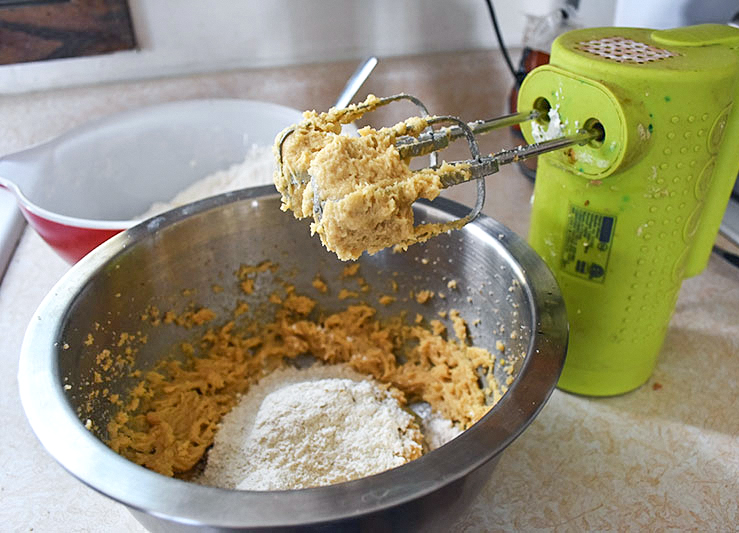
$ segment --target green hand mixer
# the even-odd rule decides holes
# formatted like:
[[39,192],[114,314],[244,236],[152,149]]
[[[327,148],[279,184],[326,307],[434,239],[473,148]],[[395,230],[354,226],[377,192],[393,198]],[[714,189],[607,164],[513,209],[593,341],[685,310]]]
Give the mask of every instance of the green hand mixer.
[[[704,270],[739,168],[739,110],[732,108],[739,89],[739,29],[720,25],[702,25],[669,30],[621,28],[589,28],[566,33],[553,42],[550,63],[531,71],[520,88],[517,114],[466,124],[452,116],[431,116],[417,98],[403,94],[378,99],[374,107],[405,99],[417,104],[429,126],[448,124],[452,126],[396,138],[395,144],[402,159],[432,153],[431,167],[438,167],[435,153],[457,138],[467,138],[472,159],[446,164],[439,172],[443,188],[475,178],[479,197],[473,209],[460,223],[470,222],[481,210],[485,197],[484,176],[498,171],[500,165],[539,155],[528,241],[553,270],[565,298],[570,326],[568,355],[558,387],[579,394],[603,396],[625,393],[643,384],[653,371],[683,280]],[[494,129],[520,123],[528,145],[481,157],[474,137]],[[291,187],[314,186],[314,216],[318,221],[322,211],[321,194],[309,174],[293,173]],[[350,122],[365,111],[362,103],[347,109],[341,123]],[[282,147],[293,128],[279,138],[279,163],[282,168]]]
[[653,371],[684,278],[700,273],[706,266],[739,169],[739,109],[733,108],[739,89],[739,30],[730,26],[702,25],[662,31],[620,28],[583,29],[564,34],[553,44],[550,64],[531,71],[519,93],[519,107],[546,109],[548,119],[521,125],[527,140],[543,139],[553,134],[568,133],[596,120],[605,133],[600,140],[545,155],[538,160],[529,241],[554,272],[561,287],[568,311],[570,338],[567,361],[558,385],[563,389],[587,395],[615,395],[643,385]]

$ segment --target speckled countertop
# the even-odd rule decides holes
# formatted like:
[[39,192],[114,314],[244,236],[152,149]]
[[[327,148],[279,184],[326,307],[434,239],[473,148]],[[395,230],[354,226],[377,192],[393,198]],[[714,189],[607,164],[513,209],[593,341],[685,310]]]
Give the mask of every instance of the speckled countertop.
[[[625,396],[593,400],[557,391],[532,425],[503,455],[493,477],[457,527],[458,531],[545,531],[664,530],[735,531],[739,523],[739,271],[714,254],[705,273],[685,281],[655,374],[645,386]],[[39,302],[68,267],[35,233],[26,229],[0,286],[0,329],[2,368],[0,375],[0,417],[4,438],[0,453],[0,530],[5,531],[64,532],[145,531],[123,507],[91,490],[66,473],[39,445],[24,418],[17,391],[16,375],[23,332]],[[122,109],[171,100],[202,97],[239,97],[271,101],[299,108],[329,108],[356,63],[348,63],[226,73],[72,89],[0,98],[0,153],[8,153],[55,136],[84,121]],[[467,121],[503,113],[509,78],[496,52],[468,52],[382,61],[362,91],[383,95],[404,91],[420,96],[433,112],[458,115]],[[511,167],[490,178],[485,211],[525,236],[532,184]],[[485,137],[481,146],[485,152],[511,145],[507,132]],[[457,186],[447,195],[471,203],[471,190]]]

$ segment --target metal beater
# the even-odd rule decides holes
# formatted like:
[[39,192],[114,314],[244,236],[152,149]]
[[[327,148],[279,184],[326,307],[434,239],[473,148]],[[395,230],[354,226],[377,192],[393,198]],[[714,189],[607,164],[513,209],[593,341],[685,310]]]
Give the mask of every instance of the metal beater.
[[[473,179],[477,181],[477,197],[473,209],[461,220],[465,224],[475,219],[483,208],[485,197],[485,182],[484,177],[498,172],[500,166],[537,156],[541,154],[603,139],[603,130],[590,125],[571,134],[498,152],[485,156],[481,155],[476,137],[497,129],[533,120],[545,123],[549,120],[548,109],[532,109],[485,120],[466,123],[453,115],[431,116],[421,100],[411,95],[403,93],[380,98],[372,104],[372,109],[402,100],[409,101],[418,107],[421,116],[429,127],[417,136],[406,135],[397,137],[395,144],[402,159],[407,160],[414,157],[430,155],[430,168],[439,169],[438,152],[449,146],[452,141],[465,137],[472,158],[462,161],[446,162],[451,169],[438,173],[443,189]],[[310,184],[313,189],[313,215],[318,222],[321,218],[323,207],[315,182],[309,174],[288,169],[293,185],[298,186]],[[295,131],[294,127],[284,131],[278,142],[279,158],[279,172],[283,171],[283,146],[287,138]],[[361,103],[346,108],[346,115],[360,115],[370,110],[371,106]],[[433,126],[443,126],[435,130]]]

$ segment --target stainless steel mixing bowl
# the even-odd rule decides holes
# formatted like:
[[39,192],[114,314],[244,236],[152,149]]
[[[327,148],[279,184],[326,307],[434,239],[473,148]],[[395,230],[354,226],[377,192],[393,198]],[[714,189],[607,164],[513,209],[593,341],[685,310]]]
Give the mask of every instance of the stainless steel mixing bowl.
[[[96,490],[126,505],[139,521],[153,531],[445,531],[458,519],[484,484],[502,452],[536,416],[556,384],[566,353],[567,322],[558,287],[546,266],[522,239],[494,220],[483,216],[465,227],[398,254],[388,251],[360,258],[361,274],[373,289],[360,297],[375,305],[380,294],[390,294],[391,279],[400,286],[395,304],[375,307],[386,317],[405,310],[436,319],[438,311],[456,308],[468,322],[474,344],[494,351],[498,340],[504,342],[514,371],[509,391],[479,422],[445,446],[401,467],[377,475],[332,486],[290,491],[256,492],[217,489],[163,476],[125,460],[102,442],[113,408],[101,391],[124,394],[136,380],[129,377],[96,383],[96,355],[106,347],[114,350],[122,332],[140,332],[149,338],[136,355],[135,368],[149,369],[185,337],[193,338],[201,332],[141,321],[146,306],[181,310],[193,302],[228,314],[237,298],[245,298],[233,276],[241,264],[255,264],[267,259],[279,264],[298,291],[318,295],[319,305],[330,312],[350,304],[335,297],[342,284],[351,282],[340,275],[345,265],[323,249],[317,238],[311,238],[306,224],[279,210],[279,200],[271,186],[222,195],[192,204],[147,221],[107,241],[71,269],[43,301],[28,327],[21,353],[19,383],[23,406],[35,433],[51,455],[71,473]],[[465,215],[467,208],[444,199],[418,205],[417,217],[424,221],[445,221]],[[429,289],[446,294],[422,305],[406,295],[412,290]],[[310,290],[314,274],[319,271],[332,289],[324,296]],[[264,283],[254,295],[256,304],[271,291]],[[509,377],[504,371],[496,377],[502,382]],[[458,283],[454,291],[447,286],[452,279]],[[214,283],[225,290],[212,291]],[[89,418],[93,431],[84,427]],[[85,341],[94,331],[94,342]]]

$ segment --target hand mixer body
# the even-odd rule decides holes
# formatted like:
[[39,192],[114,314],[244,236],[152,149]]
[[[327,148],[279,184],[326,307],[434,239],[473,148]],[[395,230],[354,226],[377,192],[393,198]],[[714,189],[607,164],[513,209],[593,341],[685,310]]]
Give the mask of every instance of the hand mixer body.
[[739,168],[739,109],[733,105],[737,97],[739,69],[739,30],[726,26],[706,25],[663,31],[626,28],[581,29],[561,36],[553,45],[551,63],[530,73],[519,92],[519,109],[551,107],[548,123],[522,125],[528,142],[563,134],[597,122],[606,134],[601,141],[539,156],[529,241],[554,271],[566,301],[571,330],[567,361],[558,386],[566,390],[587,395],[611,395],[626,392],[643,384],[651,376],[684,278],[699,273],[705,266]]

